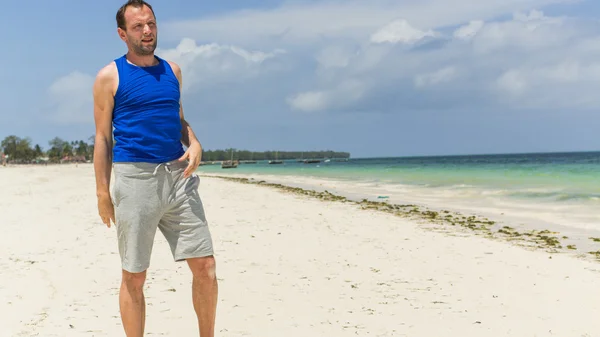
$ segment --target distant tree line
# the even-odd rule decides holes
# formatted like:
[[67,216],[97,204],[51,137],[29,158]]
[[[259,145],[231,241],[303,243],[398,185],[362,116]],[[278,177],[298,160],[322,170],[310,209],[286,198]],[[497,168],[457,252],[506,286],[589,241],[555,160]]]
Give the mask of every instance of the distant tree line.
[[[72,162],[93,161],[94,143],[94,136],[89,137],[88,142],[81,140],[69,141],[56,137],[48,142],[48,147],[46,150],[38,144],[33,145],[31,139],[27,137],[23,138],[13,135],[4,138],[0,144],[0,153],[4,153],[7,157],[8,162],[14,163],[59,162]],[[266,160],[309,159],[338,158],[349,158],[351,153],[345,152],[338,152],[329,150],[323,151],[266,151],[260,152],[244,150],[237,150],[231,149],[203,150],[202,161],[215,161],[230,160],[232,156],[234,160],[255,160],[259,161]]]
[[309,159],[338,158],[350,158],[350,153],[346,152],[340,152],[328,150],[324,151],[266,151],[258,152],[245,150],[226,149],[222,150],[203,150],[202,161],[214,161],[231,160],[233,155],[233,160],[256,160],[258,161],[267,160]]
[[4,153],[7,157],[7,161],[13,163],[57,162],[64,161],[83,161],[92,160],[94,147],[93,142],[93,137],[90,138],[92,145],[82,140],[72,141],[67,141],[57,137],[49,141],[47,150],[44,150],[39,144],[33,145],[29,137],[22,138],[14,135],[11,135],[4,138],[0,144],[0,152]]

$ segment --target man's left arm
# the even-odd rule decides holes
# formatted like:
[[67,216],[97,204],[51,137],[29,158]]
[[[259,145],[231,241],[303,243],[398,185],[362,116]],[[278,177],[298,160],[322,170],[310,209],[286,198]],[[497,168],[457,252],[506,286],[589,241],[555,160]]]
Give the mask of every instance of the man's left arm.
[[[202,146],[192,129],[189,123],[185,119],[183,105],[180,98],[180,109],[179,113],[182,127],[181,134],[181,141],[187,148],[185,153],[179,160],[181,161],[188,160],[188,166],[184,172],[184,177],[189,177],[194,172],[195,172],[201,161],[202,155]],[[182,84],[182,73],[180,68],[176,63],[169,61],[169,63],[179,82],[180,92],[182,92],[183,85]]]

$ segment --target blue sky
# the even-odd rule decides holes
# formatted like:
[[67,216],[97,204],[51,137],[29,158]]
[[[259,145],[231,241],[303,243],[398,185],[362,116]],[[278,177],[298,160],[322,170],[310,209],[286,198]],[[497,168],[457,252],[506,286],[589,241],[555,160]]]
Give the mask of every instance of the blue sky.
[[[290,1],[258,0],[214,1],[152,0],[159,24],[159,56],[178,62],[182,66],[185,85],[183,100],[186,116],[206,149],[230,147],[253,150],[337,150],[350,152],[355,157],[487,153],[599,150],[600,100],[600,1],[543,0],[450,0]],[[0,12],[0,28],[4,33],[1,74],[4,79],[1,90],[0,139],[10,134],[29,137],[44,148],[55,135],[67,140],[87,139],[94,134],[91,86],[98,70],[127,50],[116,34],[114,15],[122,1],[61,1],[30,3],[9,1]]]

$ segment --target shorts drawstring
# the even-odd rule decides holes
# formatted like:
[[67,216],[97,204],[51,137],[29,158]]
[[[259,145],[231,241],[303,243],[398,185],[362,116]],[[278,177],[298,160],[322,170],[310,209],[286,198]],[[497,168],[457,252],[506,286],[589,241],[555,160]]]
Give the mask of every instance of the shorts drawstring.
[[161,163],[156,166],[152,175],[154,176],[158,173],[158,169],[162,166],[164,166],[165,170],[169,173],[171,173],[172,172],[169,166],[172,165],[169,163]]

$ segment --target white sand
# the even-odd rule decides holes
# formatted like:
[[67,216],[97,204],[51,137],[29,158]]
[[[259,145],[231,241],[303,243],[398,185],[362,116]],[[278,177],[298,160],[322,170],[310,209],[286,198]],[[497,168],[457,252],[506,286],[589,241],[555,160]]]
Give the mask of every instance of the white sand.
[[[249,174],[236,170],[220,170],[208,169],[205,174],[222,176],[239,177],[266,181],[270,183],[292,185],[302,188],[320,191],[324,190],[356,200],[368,199],[374,201],[381,201],[377,196],[386,196],[385,201],[395,205],[414,204],[436,211],[448,210],[469,216],[474,215],[488,218],[496,222],[496,230],[504,226],[515,228],[518,232],[549,230],[560,234],[560,242],[562,246],[575,245],[577,250],[567,252],[575,255],[600,250],[600,244],[589,239],[600,237],[600,214],[597,203],[587,202],[554,202],[546,200],[527,200],[505,197],[495,194],[502,191],[481,189],[473,187],[462,189],[443,187],[425,187],[387,183],[383,181],[357,181],[311,176],[291,176],[279,174]],[[566,235],[568,239],[561,238]]]
[[[217,336],[487,336],[600,336],[600,264],[563,256],[531,251],[469,235],[452,235],[425,230],[421,225],[387,214],[361,210],[354,206],[297,196],[266,187],[242,184],[203,177],[200,187],[216,245],[220,294],[217,318]],[[3,230],[0,242],[0,336],[123,336],[119,315],[117,297],[120,273],[114,228],[106,229],[97,216],[92,165],[0,168],[0,206]],[[196,336],[197,327],[191,303],[190,276],[186,265],[173,263],[167,244],[158,231],[147,286],[147,336]]]

